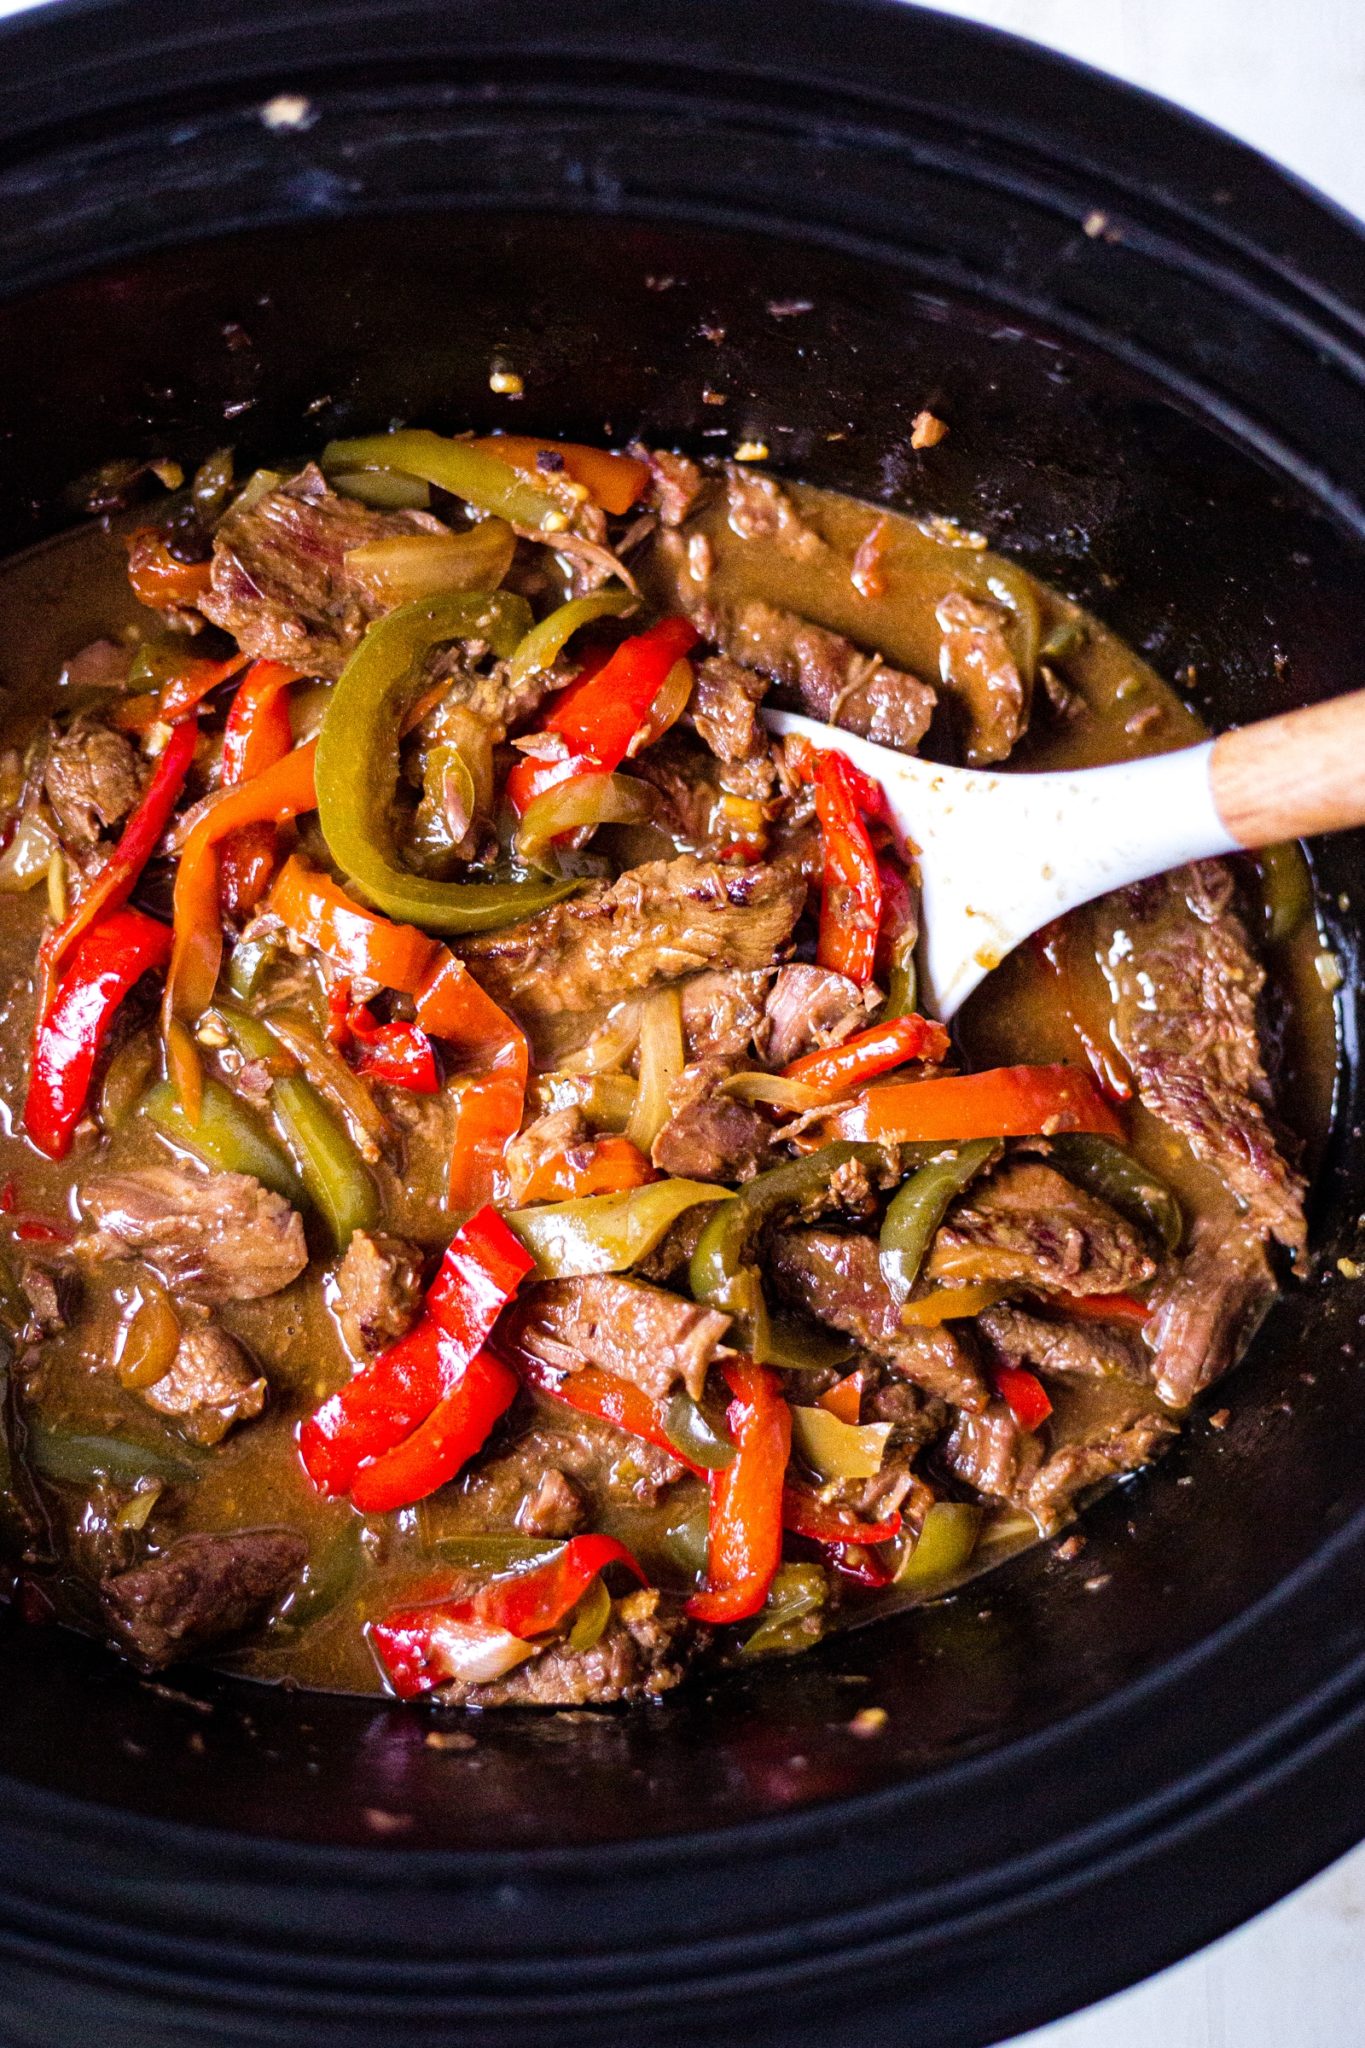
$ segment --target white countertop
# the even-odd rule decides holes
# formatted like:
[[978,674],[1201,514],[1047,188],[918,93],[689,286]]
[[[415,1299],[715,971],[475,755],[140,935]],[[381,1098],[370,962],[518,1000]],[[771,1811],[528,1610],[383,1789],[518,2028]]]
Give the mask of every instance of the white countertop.
[[[1254,144],[1365,219],[1365,0],[942,0],[942,10],[1024,34],[1173,99]],[[1011,2043],[1008,2048],[1360,2048],[1365,2039],[1365,1855],[1364,1845],[1298,1893],[1215,1946],[1125,1994]],[[0,15],[16,12],[31,0],[0,0]]]

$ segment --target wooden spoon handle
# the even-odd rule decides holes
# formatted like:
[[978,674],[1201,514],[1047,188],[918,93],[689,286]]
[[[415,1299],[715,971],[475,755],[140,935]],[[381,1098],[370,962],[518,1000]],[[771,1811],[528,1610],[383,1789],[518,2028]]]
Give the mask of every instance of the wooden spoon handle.
[[1365,691],[1358,691],[1221,735],[1213,745],[1209,773],[1213,801],[1228,832],[1242,847],[1255,848],[1286,840],[1365,824]]

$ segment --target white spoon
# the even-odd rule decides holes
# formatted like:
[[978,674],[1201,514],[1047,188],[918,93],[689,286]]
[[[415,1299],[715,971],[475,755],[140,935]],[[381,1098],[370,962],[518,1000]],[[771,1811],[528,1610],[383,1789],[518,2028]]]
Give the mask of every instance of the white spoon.
[[1116,888],[1196,859],[1365,824],[1365,690],[1231,732],[1190,748],[1090,770],[1035,774],[955,769],[916,759],[802,716],[764,709],[763,720],[775,733],[799,735],[818,748],[835,747],[883,787],[894,829],[918,846],[923,896],[919,968],[923,1007],[947,1022],[981,980],[1025,938],[1061,914]]

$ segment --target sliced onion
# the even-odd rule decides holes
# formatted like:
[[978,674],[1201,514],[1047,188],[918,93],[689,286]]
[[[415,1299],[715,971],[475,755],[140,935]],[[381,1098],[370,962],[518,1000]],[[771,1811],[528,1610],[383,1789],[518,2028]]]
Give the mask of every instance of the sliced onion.
[[801,1114],[825,1105],[826,1099],[819,1091],[802,1082],[781,1075],[758,1072],[744,1072],[729,1076],[719,1083],[717,1091],[745,1103],[761,1103],[792,1114]]
[[569,1075],[601,1073],[619,1069],[635,1048],[639,1038],[642,1004],[633,999],[613,1006],[603,1023],[579,1049],[558,1059],[558,1071]]
[[429,1661],[440,1668],[445,1679],[475,1684],[496,1680],[535,1654],[535,1646],[503,1629],[486,1624],[438,1619],[430,1627]]
[[553,843],[560,835],[612,823],[638,824],[653,815],[655,796],[650,786],[627,776],[594,774],[573,777],[557,784],[532,801],[522,819],[514,843],[518,857],[530,864],[555,870]]
[[367,1084],[300,1018],[274,1010],[261,1019],[274,1037],[296,1057],[310,1082],[340,1112],[364,1158],[374,1161],[390,1129]]
[[496,589],[510,567],[516,543],[511,527],[503,520],[491,516],[460,532],[417,533],[391,536],[350,550],[345,557],[347,572],[375,601],[394,605],[456,592]]
[[655,743],[681,718],[689,703],[693,687],[693,671],[690,663],[684,659],[674,664],[657,694],[645,719],[628,746],[627,755],[632,758]]
[[685,1054],[680,993],[674,985],[656,990],[643,1000],[639,1044],[639,1079],[636,1099],[625,1134],[647,1158],[654,1141],[670,1117],[670,1092],[684,1070]]
[[60,842],[37,808],[25,812],[12,838],[0,858],[0,890],[13,893],[24,892],[46,879],[53,856],[60,851]]

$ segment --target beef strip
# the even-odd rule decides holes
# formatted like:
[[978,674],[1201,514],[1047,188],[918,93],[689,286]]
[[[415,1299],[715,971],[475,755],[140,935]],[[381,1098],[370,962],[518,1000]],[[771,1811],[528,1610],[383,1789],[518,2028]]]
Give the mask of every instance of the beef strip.
[[70,850],[81,853],[94,847],[103,831],[110,830],[127,816],[141,798],[143,779],[138,752],[127,736],[91,718],[78,717],[62,732],[53,732],[43,782],[62,842]]
[[980,1411],[986,1406],[987,1392],[978,1370],[948,1324],[929,1329],[901,1325],[896,1305],[880,1272],[878,1245],[871,1237],[814,1229],[781,1233],[773,1242],[765,1272],[771,1272],[783,1293],[818,1320],[849,1335],[902,1376],[929,1392],[965,1409]]
[[536,1538],[567,1537],[582,1529],[588,1520],[588,1506],[581,1491],[564,1473],[553,1467],[547,1467],[541,1473],[534,1490],[523,1499],[516,1516],[518,1527]]
[[1152,1357],[1140,1333],[1127,1324],[1094,1321],[1046,1320],[1012,1303],[1002,1302],[980,1313],[975,1322],[1001,1364],[1027,1367],[1042,1374],[1086,1378],[1115,1378],[1151,1383]]
[[774,543],[780,551],[802,561],[818,560],[826,551],[826,543],[798,511],[790,496],[774,478],[736,465],[727,465],[725,472],[725,501],[727,522],[732,532],[741,540],[762,540]]
[[706,489],[706,479],[697,464],[684,455],[668,451],[646,449],[635,443],[630,452],[649,464],[651,479],[647,501],[665,528],[677,528],[684,524]]
[[951,1207],[935,1238],[925,1267],[929,1279],[953,1285],[1016,1284],[1076,1295],[1122,1292],[1151,1280],[1156,1267],[1131,1226],[1108,1205],[1076,1187],[1052,1167],[1030,1160],[1013,1158]]
[[1098,949],[1115,1004],[1111,1029],[1144,1107],[1187,1142],[1193,1154],[1215,1171],[1243,1206],[1254,1229],[1298,1251],[1305,1244],[1304,1182],[1282,1159],[1266,1115],[1271,1103],[1257,1028],[1257,1004],[1265,978],[1251,953],[1244,927],[1232,906],[1234,877],[1226,863],[1206,860],[1106,897],[1097,912]]
[[685,1274],[711,1213],[711,1205],[704,1204],[683,1212],[671,1226],[653,1250],[634,1267],[634,1277],[664,1285],[687,1285]]
[[17,1279],[29,1314],[20,1333],[26,1342],[36,1342],[44,1337],[58,1334],[67,1327],[67,1295],[74,1287],[74,1275],[29,1254],[17,1259]]
[[682,1386],[696,1399],[701,1394],[707,1371],[728,1329],[730,1317],[643,1282],[609,1273],[543,1282],[523,1289],[500,1328],[508,1344],[569,1373],[590,1365],[632,1382],[657,1401],[665,1401]]
[[218,1443],[236,1423],[260,1415],[267,1399],[267,1381],[257,1373],[243,1346],[215,1324],[188,1322],[182,1329],[180,1343],[170,1371],[141,1391],[143,1400],[156,1412],[174,1419],[187,1440],[206,1447]]
[[301,1570],[309,1554],[303,1538],[290,1529],[267,1528],[187,1535],[144,1564],[104,1580],[102,1594],[106,1619],[127,1653],[145,1668],[155,1669],[200,1652],[258,1624]]
[[689,1630],[678,1604],[665,1602],[657,1589],[639,1590],[614,1603],[612,1617],[594,1647],[577,1652],[562,1638],[496,1681],[481,1683],[452,1682],[432,1695],[445,1704],[471,1707],[524,1706],[567,1708],[641,1701],[657,1697],[679,1684],[699,1637]]
[[983,1415],[960,1415],[939,1453],[946,1468],[959,1481],[991,1499],[1004,1501],[1031,1514],[1043,1536],[1052,1534],[1075,1514],[1078,1495],[1104,1481],[1138,1469],[1149,1462],[1176,1432],[1170,1419],[1155,1413],[1098,1428],[1089,1438],[1063,1445],[1046,1456],[1038,1434],[1023,1431],[1004,1402],[993,1402]]
[[969,765],[981,766],[1005,759],[1028,727],[1029,694],[1010,650],[1005,628],[1009,614],[1000,606],[954,590],[939,601],[934,614],[940,629],[940,675],[947,697],[965,717],[965,756]]
[[275,658],[309,674],[336,678],[370,622],[385,610],[348,571],[345,558],[352,549],[387,537],[441,529],[436,521],[419,512],[379,512],[332,491],[317,466],[312,464],[247,507],[231,507],[219,524],[214,540],[211,588],[199,602],[200,612],[235,637],[243,652],[257,658]]
[[1275,1293],[1275,1281],[1267,1259],[1264,1241],[1247,1219],[1222,1223],[1206,1220],[1197,1225],[1191,1250],[1178,1271],[1156,1291],[1147,1333],[1155,1354],[1154,1374],[1158,1393],[1170,1407],[1182,1409],[1232,1365]]
[[779,1069],[808,1053],[836,1045],[867,1024],[869,1019],[868,994],[846,976],[818,966],[795,963],[780,968],[767,997],[763,1032],[758,1036],[759,1049],[767,1065]]
[[733,836],[718,808],[721,794],[715,763],[685,732],[674,730],[631,762],[633,777],[655,791],[654,825],[674,839],[675,843],[686,850],[714,858]]
[[793,928],[805,902],[806,886],[798,874],[788,866],[723,867],[686,856],[629,870],[613,884],[602,883],[519,924],[461,942],[458,950],[492,998],[532,1017],[599,1007],[658,982],[676,979],[705,968],[758,969],[768,967]]
[[370,1358],[405,1336],[416,1320],[422,1300],[424,1261],[421,1249],[403,1239],[380,1232],[356,1230],[333,1274],[330,1291],[331,1304],[349,1351],[356,1359]]
[[710,752],[724,764],[742,763],[767,750],[767,736],[757,717],[757,709],[768,689],[767,678],[722,654],[705,659],[697,665],[689,710],[697,732]]
[[684,1473],[683,1465],[663,1450],[599,1420],[557,1406],[555,1423],[534,1422],[512,1445],[471,1470],[460,1483],[459,1513],[462,1526],[473,1532],[521,1527],[527,1503],[534,1499],[547,1472],[553,1471],[579,1485],[590,1500],[616,1505],[652,1506]]
[[712,1057],[687,1067],[669,1092],[669,1118],[653,1142],[650,1160],[661,1172],[683,1178],[726,1183],[746,1182],[770,1163],[773,1127],[759,1110],[718,1091],[718,1084],[733,1071],[732,1061]]
[[772,978],[771,968],[745,972],[717,971],[702,973],[685,982],[680,990],[685,1047],[692,1061],[709,1057],[734,1058],[748,1052],[765,1014],[765,997]]
[[699,630],[726,655],[767,677],[789,708],[903,751],[914,752],[927,731],[937,701],[935,690],[915,677],[886,666],[878,655],[863,654],[847,638],[758,600],[747,600],[726,612],[703,602],[692,609]]
[[85,1258],[142,1258],[169,1287],[207,1304],[264,1297],[283,1289],[307,1267],[308,1255],[301,1219],[288,1203],[247,1175],[220,1171],[204,1175],[169,1167],[141,1169],[90,1181],[79,1193],[89,1230],[76,1247]]

